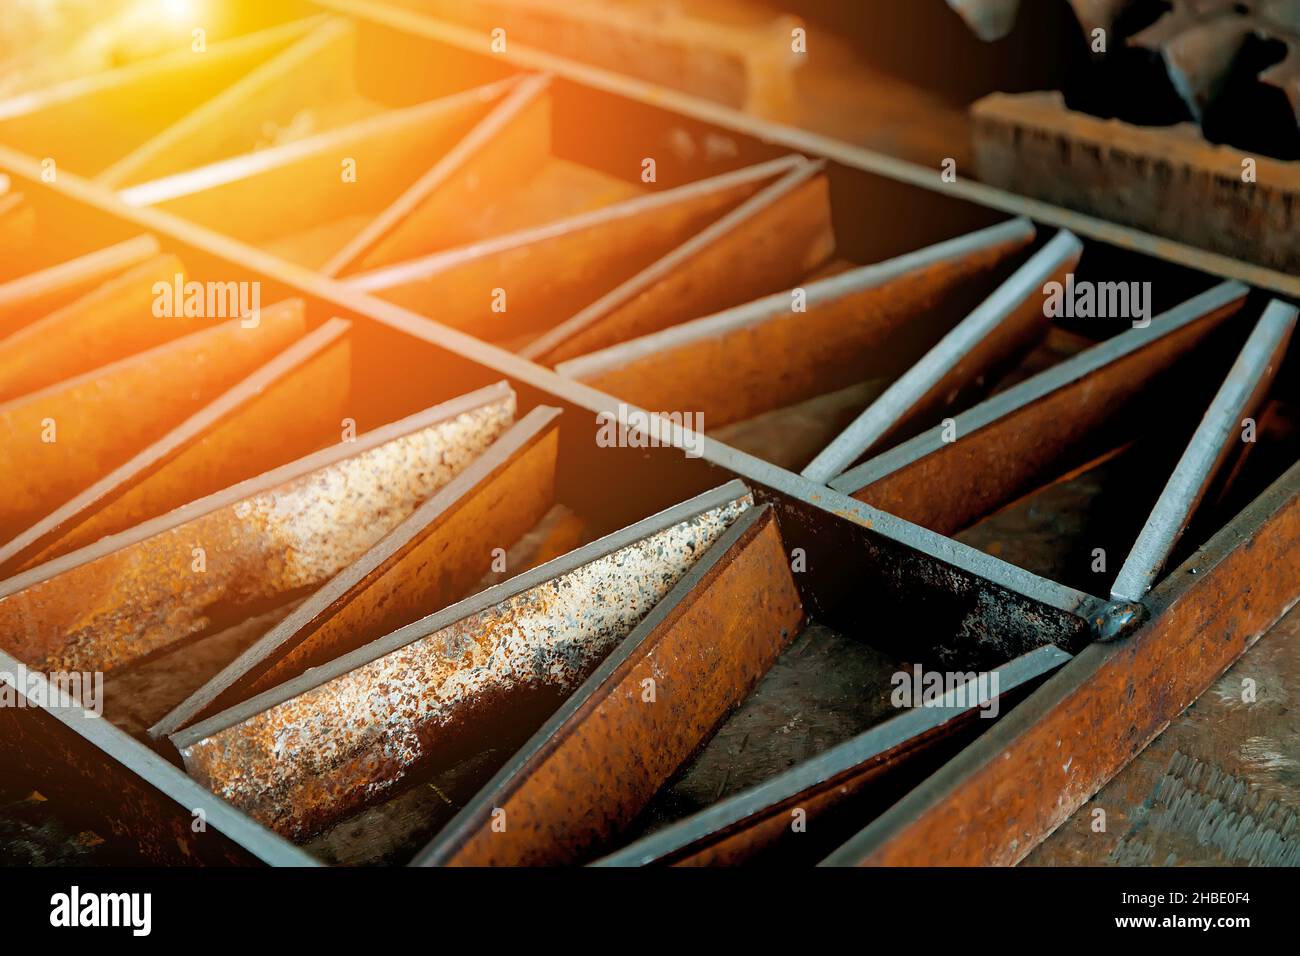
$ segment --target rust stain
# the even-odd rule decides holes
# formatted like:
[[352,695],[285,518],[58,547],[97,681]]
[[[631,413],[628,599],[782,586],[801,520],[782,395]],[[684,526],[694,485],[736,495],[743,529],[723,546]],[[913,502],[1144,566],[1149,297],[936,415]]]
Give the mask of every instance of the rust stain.
[[751,501],[748,496],[696,516],[515,595],[183,748],[180,753],[192,777],[278,832],[298,840],[395,790],[415,764],[435,758],[440,747],[454,746],[470,735],[490,735],[494,721],[505,721],[513,699],[539,690],[566,691],[575,688],[620,639],[628,634]]

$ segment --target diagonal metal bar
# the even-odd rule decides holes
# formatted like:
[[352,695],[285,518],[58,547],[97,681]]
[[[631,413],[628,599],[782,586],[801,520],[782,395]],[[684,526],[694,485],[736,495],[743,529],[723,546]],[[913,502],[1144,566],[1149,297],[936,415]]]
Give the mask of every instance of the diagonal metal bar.
[[[15,398],[178,338],[203,327],[203,321],[180,316],[161,318],[153,313],[158,283],[170,288],[175,283],[183,283],[183,262],[175,255],[161,254],[129,268],[77,299],[0,339],[0,401]],[[79,343],[82,347],[68,348],[70,342]]]
[[1207,335],[1239,311],[1249,290],[1237,282],[1225,282],[1153,319],[1147,327],[1130,329],[977,405],[954,418],[955,440],[946,442],[943,428],[933,428],[831,480],[830,487],[943,534],[962,529],[1011,499],[1069,468],[1068,454],[1078,452],[1087,438],[1108,422],[1121,418],[1124,408]]
[[89,292],[114,276],[159,254],[161,250],[157,239],[153,235],[144,234],[0,284],[0,334],[7,334]]
[[1069,231],[1061,231],[907,372],[900,377],[802,471],[803,476],[825,484],[902,427],[939,407],[947,395],[1020,351],[1039,337],[1047,324],[1042,302],[1044,284],[1056,278],[1059,282],[1078,264],[1083,244]]
[[[478,188],[491,188],[494,181],[503,184],[550,152],[549,76],[541,75],[522,78],[471,130],[320,268],[322,275],[337,276],[357,264],[367,269],[409,257],[406,253],[430,224],[450,211],[448,202],[434,207],[430,201],[441,191],[448,191],[459,182],[471,177]],[[545,122],[542,134],[538,135],[533,123],[538,117]]]
[[251,607],[281,602],[322,583],[361,554],[483,451],[514,420],[515,394],[503,383],[448,402],[246,481],[0,583],[0,645],[32,666],[104,670],[135,660],[220,623],[247,618]]
[[[766,504],[741,516],[511,761],[414,861],[415,865],[555,865],[578,862],[625,827],[761,677],[799,629],[805,615],[772,510]],[[574,780],[587,781],[575,792]]]
[[0,404],[0,539],[19,532],[97,480],[301,336],[304,329],[303,302],[295,299],[261,311],[256,327],[245,327],[242,318],[226,322]]
[[[943,701],[933,706],[910,709],[751,788],[665,827],[594,862],[600,866],[690,865],[733,865],[750,860],[777,842],[789,829],[791,807],[803,808],[808,822],[872,785],[936,741],[971,729],[986,701],[980,699],[973,680],[946,693]],[[998,669],[1000,693],[1005,696],[1051,673],[1071,659],[1069,654],[1049,644],[1015,658]]]
[[[250,151],[264,134],[265,123],[288,123],[301,111],[328,106],[354,92],[356,23],[341,17],[328,17],[292,44],[236,78],[230,84],[125,155],[94,178],[98,183],[116,189],[162,177],[174,172],[203,165],[237,149],[240,144]],[[311,76],[308,83],[299,82],[299,76]]]
[[396,790],[416,767],[442,764],[485,748],[498,750],[515,735],[528,736],[540,721],[525,716],[578,686],[609,651],[641,621],[740,513],[753,503],[744,485],[733,482],[647,519],[411,625],[170,737],[192,776],[274,830],[298,839]]
[[998,724],[826,859],[825,865],[1010,865],[1020,860],[1130,761],[1295,602],[1293,575],[1260,573],[1261,567],[1292,566],[1300,543],[1300,467],[1298,463],[1146,596],[1149,620],[1123,641],[1090,644]]
[[1297,320],[1297,308],[1275,300],[1268,305],[1202,419],[1158,499],[1112,586],[1112,600],[1140,602],[1152,587],[1213,481],[1238,447],[1244,417],[1251,416],[1260,407],[1281,364]]
[[[678,187],[629,199],[561,220],[354,276],[345,285],[438,317],[445,324],[495,338],[542,329],[576,312],[610,287],[666,253],[776,177],[804,162],[792,155]],[[491,312],[492,289],[501,288],[509,292],[508,312]]]
[[[301,339],[180,424],[16,537],[0,546],[0,569],[11,569],[40,552],[40,563],[108,534],[122,530],[230,484],[225,475],[247,468],[253,452],[270,440],[272,449],[281,453],[294,447],[292,428],[316,417],[317,427],[304,430],[308,441],[314,448],[324,435],[318,417],[324,413],[331,431],[337,423],[346,389],[349,354],[344,337],[351,325],[343,319],[333,319]],[[220,427],[247,438],[243,446],[204,448],[200,440]],[[262,393],[302,372],[314,373],[305,387]],[[327,354],[329,361],[316,367],[313,360]],[[203,478],[210,486],[197,488],[194,478]],[[296,393],[300,402],[284,401]]]
[[0,101],[0,140],[40,156],[58,157],[60,175],[66,170],[92,176],[101,171],[173,121],[238,80],[250,70],[297,40],[326,17],[320,16],[294,21],[214,44],[199,56],[188,48],[160,57],[60,83],[56,86]]
[[672,250],[521,350],[523,357],[552,364],[725,308],[729,305],[795,285],[829,257],[835,248],[828,189],[822,162],[803,162]]
[[150,728],[150,736],[161,737],[326,662],[460,599],[490,569],[493,548],[516,540],[540,521],[553,502],[558,433],[553,428],[559,410],[542,406],[534,409],[386,536],[317,591],[219,673]]
[[[70,776],[73,782],[67,796],[99,814],[105,821],[104,834],[132,845],[140,858],[154,864],[260,862],[280,866],[317,866],[319,861],[220,800],[173,765],[94,712],[88,711],[43,673],[28,671],[22,662],[0,649],[0,685],[6,684],[25,699],[25,705],[0,707],[0,739],[18,752],[48,790]],[[199,815],[220,839],[216,841],[195,841],[193,826]]]
[[883,262],[810,283],[805,290],[807,311],[795,311],[793,289],[557,365],[556,371],[645,408],[700,411],[710,426],[720,426],[881,374],[899,359],[883,347],[893,334],[924,315],[938,298],[974,276],[991,269],[1034,239],[1034,227],[1026,220],[1013,220]]

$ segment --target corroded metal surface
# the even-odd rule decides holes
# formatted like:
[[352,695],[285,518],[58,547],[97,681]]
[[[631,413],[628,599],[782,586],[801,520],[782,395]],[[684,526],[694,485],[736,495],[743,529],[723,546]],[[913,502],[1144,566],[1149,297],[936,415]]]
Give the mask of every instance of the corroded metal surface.
[[753,499],[737,482],[704,498],[724,500],[701,511],[695,499],[413,625],[172,737],[192,777],[276,831],[298,839],[392,792],[417,765],[435,763],[440,752],[462,750],[474,739],[499,735],[541,700],[573,690],[609,651],[640,622]]
[[157,255],[161,249],[156,238],[146,234],[109,246],[70,260],[0,283],[0,334],[7,334],[89,292],[117,274]]
[[970,279],[990,270],[1033,240],[1034,228],[1026,220],[1015,220],[881,263],[856,269],[807,285],[805,310],[793,311],[793,290],[559,364],[559,373],[651,410],[682,409],[702,413],[708,426],[715,427],[879,375],[900,360],[885,344],[911,324],[920,322],[938,301]]
[[[1300,267],[1300,233],[1295,228],[1295,210],[1300,200],[1300,172],[1296,164],[1206,143],[1194,136],[1179,135],[1163,127],[1149,128],[1068,110],[1059,91],[1015,94],[993,93],[971,106],[977,175],[982,182],[1107,221],[1139,229],[1290,274]],[[1244,161],[1250,159],[1256,174],[1249,184],[1243,183]],[[1161,241],[1148,237],[1138,248],[1154,247]],[[1153,188],[1160,183],[1177,183],[1179,188]]]
[[[0,739],[6,746],[0,757],[6,771],[17,771],[39,780],[43,792],[77,810],[79,823],[89,824],[108,842],[107,851],[131,864],[174,865],[246,865],[259,861],[272,865],[315,866],[313,858],[220,801],[179,770],[103,718],[83,709],[45,675],[29,673],[17,692],[26,695],[35,680],[42,699],[38,705],[0,707]],[[0,649],[0,674],[10,678],[23,672],[21,663]],[[195,831],[196,811],[201,811],[208,830]]]
[[1060,364],[955,417],[955,441],[945,441],[939,426],[853,469],[831,482],[832,488],[945,534],[962,529],[992,510],[1070,468],[1069,456],[1086,451],[1086,439],[1107,423],[1122,419],[1123,411],[1208,333],[1238,312],[1249,290],[1235,283],[1225,283],[1152,320],[1147,327],[1131,329]]
[[773,512],[765,505],[741,517],[561,711],[542,728],[526,748],[414,862],[425,865],[551,865],[579,862],[628,824],[770,666],[798,630],[804,614]]
[[322,583],[362,553],[480,454],[511,423],[515,406],[513,393],[499,386],[447,404],[330,449],[191,504],[124,533],[0,583],[0,645],[33,667],[106,670],[153,652],[258,605]]
[[346,272],[369,270],[439,249],[438,232],[461,218],[468,203],[499,190],[506,189],[520,178],[520,171],[546,160],[551,147],[549,76],[535,76],[522,79],[487,115],[399,197],[341,249],[320,269],[324,275],[336,276]]
[[1020,860],[1144,747],[1294,602],[1294,573],[1260,573],[1265,568],[1293,568],[1300,544],[1300,468],[1297,464],[1147,596],[1150,620],[1125,640],[1088,646],[1008,717],[830,857],[828,864],[915,865],[1011,864]]
[[893,383],[856,420],[801,471],[804,476],[825,483],[844,471],[873,447],[884,447],[890,437],[917,420],[935,420],[940,409],[955,402],[963,390],[993,377],[999,368],[1005,368],[1046,332],[1045,290],[1050,282],[1064,283],[1079,261],[1083,244],[1069,232],[1061,231],[919,361]]
[[[0,401],[20,396],[127,357],[211,325],[213,321],[183,317],[160,317],[154,313],[157,282],[169,288],[178,280],[183,283],[183,265],[176,255],[162,254],[131,267],[103,283],[100,287],[0,339]],[[68,348],[69,342],[76,342],[82,347]]]
[[336,433],[347,395],[350,349],[346,335],[351,323],[335,318],[310,333],[116,469],[0,547],[0,568],[30,568],[152,518],[320,447]]
[[[657,259],[773,178],[801,161],[796,157],[789,157],[619,203],[564,220],[356,276],[347,284],[430,316],[447,325],[493,339],[539,331],[574,314],[599,295]],[[506,311],[493,311],[493,289],[506,291]]]
[[558,436],[553,427],[558,411],[540,406],[509,430],[470,465],[357,560],[350,564],[150,730],[152,736],[165,736],[202,717],[269,688],[440,609],[461,598],[494,565],[493,550],[512,543],[538,523],[553,503]]
[[1114,583],[1111,596],[1114,601],[1140,601],[1158,577],[1170,555],[1217,476],[1244,445],[1242,427],[1259,410],[1282,363],[1296,323],[1297,309],[1274,300],[1265,310],[1172,472]]
[[82,490],[221,393],[300,336],[304,329],[302,300],[294,300],[263,310],[257,327],[245,329],[237,318],[0,405],[0,537],[8,538]]
[[[980,719],[979,711],[984,704],[977,688],[978,677],[972,673],[970,682],[948,691],[935,706],[908,709],[767,779],[729,794],[702,810],[655,831],[597,861],[598,865],[617,866],[663,864],[694,866],[734,865],[753,860],[788,838],[797,843],[809,830],[791,831],[796,809],[803,811],[802,822],[820,831],[824,816],[870,787],[880,787],[883,780],[921,755],[954,738],[970,738],[992,723]],[[1049,644],[997,667],[1000,709],[1008,709],[1014,693],[1063,665],[1071,656]],[[885,694],[887,689],[874,687],[857,690]]]
[[823,173],[825,163],[802,163],[665,255],[520,351],[521,355],[549,365],[663,329],[797,284],[829,259],[835,248],[828,183]]

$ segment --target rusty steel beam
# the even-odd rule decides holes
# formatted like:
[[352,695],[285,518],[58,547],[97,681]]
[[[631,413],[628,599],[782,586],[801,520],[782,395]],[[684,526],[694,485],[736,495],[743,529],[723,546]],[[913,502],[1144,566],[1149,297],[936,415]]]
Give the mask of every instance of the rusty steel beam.
[[550,365],[719,311],[729,306],[797,285],[831,256],[835,247],[828,185],[823,161],[800,164],[675,248],[521,350],[524,357]]
[[[26,670],[23,663],[0,649],[0,693],[6,693],[6,684],[25,701],[0,707],[0,740],[16,764],[39,781],[43,795],[66,802],[93,818],[96,833],[140,860],[153,865],[197,864],[242,865],[258,862],[278,866],[318,866],[319,861],[220,800],[173,765],[99,715],[87,709],[44,673]],[[194,826],[199,813],[208,829],[203,838],[196,838]]]
[[[1060,92],[993,93],[971,106],[977,176],[982,182],[1062,207],[1068,207],[1120,227],[1134,227],[1220,254],[1178,258],[1214,274],[1244,276],[1253,263],[1278,271],[1249,276],[1245,281],[1295,296],[1297,290],[1282,275],[1293,277],[1300,265],[1300,235],[1294,227],[1294,210],[1300,201],[1300,170],[1296,164],[1172,134],[1165,127],[1142,127],[1114,119],[1102,119],[1068,109]],[[1163,243],[1150,235],[1128,244],[1130,248],[1154,249]],[[1254,162],[1255,178],[1243,186],[1244,160]],[[1153,183],[1180,182],[1180,188],[1156,188]]]
[[886,446],[891,436],[921,420],[932,419],[940,409],[953,404],[960,392],[1018,357],[1045,333],[1048,323],[1044,306],[1045,284],[1054,281],[1062,283],[1079,261],[1083,244],[1069,231],[1061,231],[911,368],[887,388],[858,418],[801,471],[804,477],[824,484],[850,467],[871,449]]
[[765,504],[738,518],[689,572],[441,834],[415,857],[415,865],[557,865],[580,862],[628,825],[725,716],[751,690],[803,624],[804,612],[773,510]]
[[1239,310],[1249,292],[1245,286],[1227,281],[1151,320],[1147,327],[1130,329],[982,402],[954,418],[955,440],[946,441],[943,427],[935,427],[837,477],[829,487],[945,535],[961,530],[1005,503],[1069,469],[1069,455],[1080,451],[1086,440],[1109,422],[1122,421],[1124,410],[1192,348]]
[[865,266],[814,282],[805,287],[807,311],[793,311],[794,290],[778,293],[738,307],[562,363],[555,371],[649,410],[683,409],[702,413],[710,428],[733,422],[879,375],[898,361],[885,344],[908,325],[924,318],[935,301],[977,275],[987,272],[1032,241],[1035,229],[1027,220],[1013,220],[874,265]]
[[170,123],[229,86],[253,68],[297,40],[324,17],[318,17],[292,22],[213,44],[199,56],[187,47],[162,57],[63,82],[52,87],[0,101],[0,140],[37,156],[55,158],[59,171],[70,170],[87,176],[99,173]]
[[[322,265],[427,169],[428,158],[446,153],[514,83],[509,79],[381,114],[300,140],[241,155],[122,190],[118,195],[131,206],[152,206],[205,225],[216,226],[226,235],[275,250],[280,256],[314,269]],[[351,180],[345,176],[344,160],[352,160],[359,172]]]
[[22,262],[24,256],[31,245],[36,231],[36,216],[31,204],[21,192],[5,190],[0,196],[0,251],[11,269],[14,261]]
[[[245,328],[240,318],[226,322],[0,404],[0,538],[8,539],[96,481],[302,335],[304,328],[303,301],[295,299],[261,310],[257,327]],[[166,323],[173,320],[150,317],[150,321]]]
[[[256,65],[214,95],[135,148],[94,177],[97,182],[114,189],[155,179],[235,154],[253,150],[266,136],[267,126],[285,128],[304,112],[328,109],[356,94],[355,57],[356,29],[354,21],[329,16],[291,45]],[[301,76],[310,76],[310,82],[301,82]]]
[[320,585],[361,554],[481,453],[514,420],[515,394],[503,383],[443,404],[246,481],[0,583],[0,646],[34,667],[107,670],[145,656],[182,639],[246,617],[250,607],[285,600]]
[[122,272],[158,255],[161,250],[157,240],[153,235],[144,234],[67,261],[0,283],[0,335],[8,335],[35,319],[48,314],[91,291]]
[[337,429],[347,392],[350,352],[345,336],[351,323],[334,318],[288,348],[140,452],[0,547],[0,571],[31,567],[228,486],[265,461],[268,467],[319,447],[326,435]]
[[1274,300],[1265,310],[1194,433],[1128,555],[1111,589],[1111,600],[1139,602],[1156,581],[1170,555],[1220,471],[1242,447],[1241,434],[1245,418],[1254,415],[1266,399],[1270,387],[1282,363],[1297,320],[1297,308]]
[[745,485],[734,482],[647,519],[411,625],[170,737],[191,776],[275,831],[298,840],[396,791],[414,768],[439,765],[480,748],[499,748],[512,729],[531,733],[542,719],[525,717],[555,694],[568,694],[645,617],[753,499]]
[[471,129],[432,166],[318,270],[326,276],[337,276],[347,271],[368,270],[430,252],[432,235],[448,220],[463,214],[467,199],[511,186],[533,164],[539,164],[549,157],[551,147],[550,76],[540,75],[523,78]]
[[[773,179],[804,161],[793,155],[597,209],[573,217],[355,276],[345,284],[438,319],[441,323],[494,340],[541,330],[570,316],[612,286],[664,254]],[[506,312],[493,312],[493,291],[498,288],[507,292]]]
[[[177,281],[184,283],[182,261],[173,254],[161,254],[127,269],[88,293],[0,339],[0,402],[27,394],[180,337],[203,327],[203,320],[179,316],[162,318],[153,313],[158,282],[170,288]],[[73,341],[82,347],[69,348]]]
[[494,548],[511,545],[539,522],[553,504],[558,435],[554,427],[559,410],[540,405],[503,435],[460,474],[422,504],[397,527],[317,591],[219,673],[149,729],[157,739],[329,661],[461,599],[491,569]]
[[[748,17],[699,15],[686,4],[613,4],[590,0],[485,0],[470,5],[457,0],[435,0],[423,4],[422,15],[467,26],[483,49],[490,31],[499,27],[508,31],[512,42],[552,51],[569,61],[604,66],[675,89],[687,90],[761,116],[786,116],[794,112],[797,96],[795,73],[803,58],[791,52],[791,33],[804,22],[797,17],[761,11]],[[407,12],[388,6],[395,17]]]
[[[939,741],[975,729],[983,702],[971,681],[946,693],[941,704],[910,709],[753,787],[665,827],[595,861],[598,866],[640,866],[651,865],[706,866],[735,865],[747,862],[780,842],[790,830],[791,810],[803,809],[808,823],[873,785]],[[1051,644],[1019,656],[998,668],[999,689],[1003,698],[1051,673],[1071,659],[1069,654]]]
[[1296,602],[1295,556],[1300,553],[1300,467],[1298,463],[1146,596],[1147,622],[1119,641],[1089,645],[1003,720],[826,859],[825,865],[1009,865],[1018,862],[1118,772]]

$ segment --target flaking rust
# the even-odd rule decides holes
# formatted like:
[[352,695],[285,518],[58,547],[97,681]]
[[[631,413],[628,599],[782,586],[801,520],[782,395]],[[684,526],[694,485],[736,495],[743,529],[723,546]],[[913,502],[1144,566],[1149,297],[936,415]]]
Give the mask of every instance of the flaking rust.
[[396,790],[417,765],[427,765],[477,739],[486,747],[539,698],[567,693],[580,684],[605,655],[645,617],[753,499],[740,483],[731,483],[718,503],[677,520],[673,509],[442,612],[172,737],[191,776],[276,831],[297,840]]
[[558,439],[554,424],[560,411],[543,406],[534,409],[454,479],[357,560],[350,564],[156,725],[149,734],[159,737],[304,672],[465,597],[493,564],[493,548],[503,542],[514,542],[536,525],[553,503]]
[[453,402],[401,422],[358,440],[357,450],[342,444],[271,473],[273,484],[257,478],[0,584],[0,644],[30,666],[74,670],[106,670],[126,664],[239,614],[243,609],[319,585],[362,553],[471,462],[514,420],[514,393],[499,385],[469,403]]
[[[418,856],[416,863],[468,865],[555,865],[577,862],[629,824],[670,777],[708,737],[727,712],[745,697],[797,632],[805,616],[772,509],[764,505],[741,516],[698,565],[627,639],[564,710],[533,738],[523,759],[486,788],[437,841]],[[505,830],[494,826],[504,811]]]

